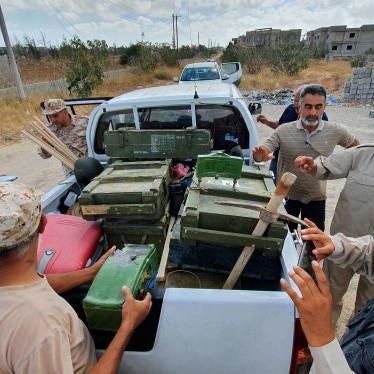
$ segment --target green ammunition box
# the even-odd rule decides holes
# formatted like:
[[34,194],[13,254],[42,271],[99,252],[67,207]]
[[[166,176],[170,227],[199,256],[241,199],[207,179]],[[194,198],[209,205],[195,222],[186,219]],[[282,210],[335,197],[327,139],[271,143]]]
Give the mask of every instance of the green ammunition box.
[[97,274],[86,296],[83,300],[83,307],[89,327],[96,330],[115,331],[119,328],[121,321],[121,311],[124,300],[121,288],[125,285],[129,287],[134,297],[138,296],[140,290],[147,291],[149,282],[155,275],[157,271],[157,259],[154,245],[138,245],[128,244],[122,249],[116,250],[114,254],[107,259]]
[[132,163],[120,162],[115,162],[108,167],[97,177],[92,180],[83,190],[79,200],[83,217],[88,218],[119,218],[151,220],[153,221],[161,218],[164,213],[165,207],[169,199],[169,186],[171,179],[171,161],[167,160],[162,162],[136,162]]
[[115,219],[106,219],[103,224],[103,230],[106,235],[109,246],[115,245],[118,249],[122,247],[127,243],[148,244],[154,244],[156,248],[158,258],[161,259],[162,252],[168,226],[170,216],[166,211],[165,214],[161,219],[154,222],[139,221],[135,222],[131,222]]
[[236,181],[226,178],[202,178],[199,183],[196,176],[189,190],[181,218],[181,240],[194,246],[198,243],[217,244],[221,246],[236,247],[254,244],[257,248],[261,248],[269,254],[275,256],[279,254],[283,246],[283,241],[287,233],[287,227],[280,223],[272,224],[273,230],[271,236],[259,237],[251,235],[252,232],[259,220],[259,212],[239,207],[224,206],[216,203],[220,201],[231,201],[266,205],[275,187],[269,172],[262,166],[243,166],[241,178]]
[[104,136],[105,152],[111,159],[134,160],[153,160],[170,158],[177,159],[195,159],[200,154],[209,154],[212,146],[209,130],[203,129],[199,129],[171,130],[167,129],[159,130],[138,130],[130,128],[120,128],[122,129],[105,132]]

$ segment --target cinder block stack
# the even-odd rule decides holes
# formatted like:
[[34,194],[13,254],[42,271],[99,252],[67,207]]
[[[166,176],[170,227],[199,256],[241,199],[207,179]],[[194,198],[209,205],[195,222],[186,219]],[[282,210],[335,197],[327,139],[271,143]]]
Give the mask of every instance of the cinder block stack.
[[344,89],[343,96],[343,100],[349,102],[353,101],[370,102],[374,102],[374,69],[374,66],[355,68],[354,67],[352,75],[350,80],[346,82]]

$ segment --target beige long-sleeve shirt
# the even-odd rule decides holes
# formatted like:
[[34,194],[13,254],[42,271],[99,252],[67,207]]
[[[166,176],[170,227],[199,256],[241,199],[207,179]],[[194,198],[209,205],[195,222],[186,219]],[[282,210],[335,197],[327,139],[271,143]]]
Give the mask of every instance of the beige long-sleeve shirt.
[[[332,237],[335,248],[334,252],[329,258],[336,263],[343,266],[351,266],[356,272],[366,276],[370,281],[374,283],[374,238],[369,235],[357,238],[351,238],[339,233]],[[313,365],[309,374],[352,374],[344,355],[337,340],[335,339],[330,343],[321,347],[309,347],[314,360]]]
[[332,222],[330,232],[333,234],[340,232],[348,236],[355,237],[366,235],[374,235],[374,144],[365,144],[325,157],[319,157],[315,160],[317,167],[316,178],[325,180],[332,179],[347,178],[345,185],[339,197]]
[[73,374],[84,374],[95,365],[96,361],[94,344],[88,330],[69,304],[52,290],[45,278],[32,284],[0,287],[0,374],[7,374],[52,374],[56,373]]
[[334,123],[321,121],[317,129],[311,133],[305,130],[300,121],[297,121],[284,124],[276,129],[269,138],[267,138],[263,145],[270,153],[279,148],[277,175],[278,181],[284,172],[290,172],[296,175],[297,179],[290,191],[288,197],[291,199],[300,201],[305,204],[311,201],[320,201],[326,199],[326,182],[305,174],[294,165],[294,161],[297,156],[303,155],[315,158],[319,156],[329,156],[337,145],[347,148],[354,142],[355,137],[347,131],[344,127]]

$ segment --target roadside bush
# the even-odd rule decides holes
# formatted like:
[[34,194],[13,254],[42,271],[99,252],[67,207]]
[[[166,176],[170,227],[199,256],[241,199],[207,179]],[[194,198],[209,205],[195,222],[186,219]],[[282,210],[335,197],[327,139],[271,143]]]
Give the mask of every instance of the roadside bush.
[[311,57],[310,52],[305,42],[301,42],[296,45],[287,41],[279,44],[276,48],[272,49],[270,64],[273,71],[277,73],[284,73],[290,76],[292,76],[307,68]]
[[155,70],[158,65],[160,65],[161,59],[159,54],[155,48],[153,48],[151,44],[142,44],[139,53],[137,56],[131,58],[130,63],[133,66],[139,69],[144,72],[151,72]]
[[163,64],[164,64],[169,67],[174,67],[179,66],[179,61],[178,63],[179,55],[179,51],[176,50],[171,48],[170,46],[164,44],[162,45],[156,47],[156,48],[159,54]]
[[140,43],[136,43],[138,44],[133,44],[128,47],[122,47],[120,50],[120,64],[124,65],[130,63],[131,59],[138,57],[142,46],[141,45]]
[[103,66],[105,65],[108,55],[108,46],[104,40],[87,40],[85,43],[76,36],[69,41],[63,41],[60,51],[64,62],[67,66],[66,80],[69,86],[69,91],[81,96],[89,96],[95,88],[101,85],[103,80]]
[[168,74],[164,72],[155,72],[153,76],[155,79],[162,80],[170,80],[170,78]]
[[235,46],[231,42],[224,51],[222,57],[222,62],[231,62],[238,61],[242,62],[243,56],[242,47]]
[[243,63],[244,67],[248,73],[252,74],[256,74],[261,72],[262,68],[266,65],[267,61],[265,50],[261,48],[246,48],[243,52],[243,58],[244,62]]
[[367,61],[367,60],[366,56],[359,56],[352,58],[351,62],[351,66],[354,67],[364,67],[366,65]]

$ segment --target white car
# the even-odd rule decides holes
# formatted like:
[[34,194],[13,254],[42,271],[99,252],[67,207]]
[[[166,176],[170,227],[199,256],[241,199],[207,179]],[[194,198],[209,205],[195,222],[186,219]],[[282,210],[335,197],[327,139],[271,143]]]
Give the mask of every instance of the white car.
[[242,74],[242,70],[240,62],[235,62],[223,63],[219,65],[213,60],[208,60],[205,62],[192,63],[185,66],[180,77],[175,79],[177,81],[182,84],[188,84],[193,83],[197,81],[202,82],[212,82],[216,83],[219,82],[232,83],[238,86],[240,82]]

